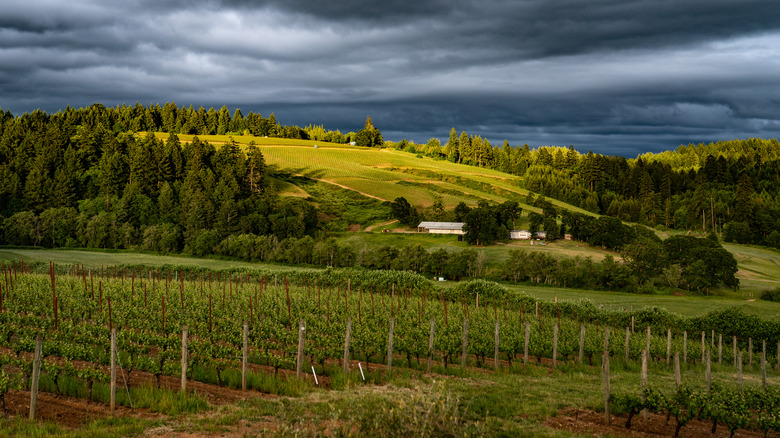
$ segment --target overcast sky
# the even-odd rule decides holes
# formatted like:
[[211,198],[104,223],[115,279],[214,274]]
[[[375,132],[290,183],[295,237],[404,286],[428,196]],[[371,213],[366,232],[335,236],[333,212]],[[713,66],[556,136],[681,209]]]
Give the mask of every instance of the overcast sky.
[[576,149],[632,157],[642,152],[672,149],[684,143],[748,137],[780,138],[780,3],[776,0],[401,0],[270,0],[266,1],[154,0],[26,0],[5,3],[0,12],[0,107],[18,114],[40,108],[52,113],[69,106],[166,103],[233,109],[275,114],[281,124],[320,124],[346,132],[359,129],[369,113],[387,141],[406,138],[422,143],[435,136],[445,141],[451,127],[487,138],[495,144],[507,139],[514,145],[574,145]]

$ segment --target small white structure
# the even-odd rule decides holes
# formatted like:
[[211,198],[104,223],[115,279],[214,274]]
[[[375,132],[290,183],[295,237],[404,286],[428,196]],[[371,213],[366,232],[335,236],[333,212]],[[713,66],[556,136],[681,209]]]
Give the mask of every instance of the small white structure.
[[443,234],[464,235],[465,233],[463,230],[464,223],[460,222],[435,222],[423,221],[418,226],[418,232],[426,232],[432,234]]
[[546,239],[546,231],[538,231],[534,233],[534,238],[539,239]]
[[531,239],[531,234],[529,231],[525,230],[513,230],[511,231],[510,232],[510,239],[515,240],[527,240]]

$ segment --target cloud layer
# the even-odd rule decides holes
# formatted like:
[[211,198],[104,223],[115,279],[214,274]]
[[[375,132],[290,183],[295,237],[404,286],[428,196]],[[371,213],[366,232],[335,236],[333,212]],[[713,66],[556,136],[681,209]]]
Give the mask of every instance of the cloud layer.
[[180,105],[241,107],[243,111],[274,112],[282,123],[304,125],[312,123],[344,131],[359,129],[368,113],[387,139],[408,138],[422,143],[434,136],[445,139],[451,126],[499,142],[506,138],[513,144],[573,145],[579,150],[634,156],[641,152],[673,148],[682,143],[746,137],[778,137],[780,133],[780,10],[775,0],[692,0],[680,1],[636,0],[489,0],[478,2],[432,0],[369,2],[355,0],[175,1],[130,0],[114,6],[94,0],[33,0],[5,6],[0,19],[0,107],[18,113],[40,108],[54,112],[68,106],[175,102]]

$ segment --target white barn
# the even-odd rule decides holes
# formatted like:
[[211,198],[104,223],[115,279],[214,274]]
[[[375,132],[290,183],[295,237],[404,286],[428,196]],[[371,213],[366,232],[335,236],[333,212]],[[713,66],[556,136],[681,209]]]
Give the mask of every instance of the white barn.
[[432,234],[443,234],[464,235],[465,233],[463,230],[464,223],[460,222],[435,222],[423,221],[418,226],[418,232],[426,232]]
[[529,231],[525,230],[513,230],[511,231],[510,232],[510,239],[515,240],[527,240],[531,239],[531,234]]

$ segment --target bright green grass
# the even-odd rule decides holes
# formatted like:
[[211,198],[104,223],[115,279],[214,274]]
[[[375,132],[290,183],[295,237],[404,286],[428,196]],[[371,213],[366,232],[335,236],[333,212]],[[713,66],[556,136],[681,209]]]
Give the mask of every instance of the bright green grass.
[[236,268],[250,268],[269,267],[281,271],[297,268],[275,265],[263,265],[246,262],[196,258],[147,254],[125,251],[99,251],[60,249],[11,249],[5,248],[0,250],[0,260],[18,260],[44,262],[52,261],[56,264],[82,264],[88,268],[98,268],[102,266],[127,265],[137,265],[160,266],[166,265],[181,266],[190,266],[214,270]]
[[[493,170],[474,167],[429,158],[390,149],[380,149],[327,143],[310,140],[300,140],[246,136],[206,136],[197,138],[216,144],[221,144],[232,140],[241,145],[247,145],[253,142],[260,148],[273,172],[289,173],[327,181],[376,198],[391,201],[400,196],[404,197],[417,207],[428,207],[440,196],[446,208],[452,208],[461,201],[474,206],[480,199],[500,203],[510,199],[520,203],[526,213],[539,210],[524,203],[529,192],[519,186],[522,178]],[[564,209],[589,214],[593,214],[579,208],[551,199],[552,204]],[[300,192],[288,187],[283,187],[282,193],[301,196]],[[192,141],[193,135],[178,135],[182,142]],[[156,133],[157,137],[165,140],[168,134]],[[413,185],[403,185],[398,182],[409,182]]]
[[763,318],[777,318],[780,314],[780,303],[768,302],[746,296],[742,298],[739,293],[733,295],[701,296],[646,295],[607,291],[598,291],[567,288],[507,284],[506,287],[511,290],[523,292],[538,299],[547,301],[588,299],[610,310],[637,310],[646,307],[655,307],[664,308],[671,312],[686,316],[693,316],[705,314],[711,311],[731,307],[739,307],[747,313],[754,314]]
[[[487,266],[498,267],[509,258],[509,250],[518,249],[541,252],[557,257],[572,257],[579,256],[585,258],[590,257],[595,262],[599,262],[608,254],[620,260],[620,255],[612,251],[608,251],[579,242],[561,240],[543,245],[531,245],[529,241],[511,241],[505,244],[500,244],[484,247],[470,247],[479,252],[484,252]],[[459,251],[470,248],[465,242],[458,242],[456,237],[451,235],[438,235],[425,233],[410,232],[406,233],[342,233],[338,239],[343,242],[348,243],[359,249],[365,246],[374,247],[380,245],[388,245],[401,248],[418,243],[430,251],[444,248],[449,251]]]
[[760,290],[763,289],[772,289],[780,286],[780,251],[773,249],[761,247],[723,243],[724,248],[733,254],[737,260],[740,271],[740,275],[741,288],[746,289]]

